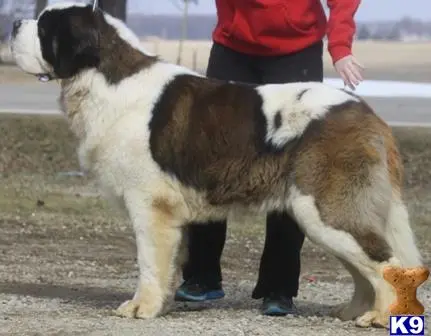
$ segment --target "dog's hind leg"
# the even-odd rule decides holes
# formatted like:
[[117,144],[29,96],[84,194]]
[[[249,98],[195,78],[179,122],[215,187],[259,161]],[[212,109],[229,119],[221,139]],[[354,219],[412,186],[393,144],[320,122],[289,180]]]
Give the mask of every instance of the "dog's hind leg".
[[388,241],[396,257],[400,262],[402,267],[415,267],[423,265],[422,258],[416,244],[415,238],[409,222],[409,217],[407,209],[398,192],[394,192],[392,198],[389,213],[387,226],[386,226]]
[[133,318],[153,318],[162,313],[164,306],[172,288],[178,256],[178,252],[182,238],[181,221],[175,215],[175,209],[165,198],[154,198],[145,193],[138,191],[125,192],[125,202],[136,234],[137,254],[139,269],[139,279],[134,297],[130,300],[123,303],[114,313],[118,316]]
[[[340,218],[340,213],[335,211],[323,221],[314,197],[309,195],[302,195],[299,191],[292,198],[292,211],[298,223],[308,238],[317,244],[321,245],[324,249],[338,258],[343,260],[359,272],[371,285],[375,291],[374,303],[371,310],[367,311],[356,320],[358,326],[367,327],[372,325],[377,326],[387,326],[388,320],[388,308],[390,304],[395,298],[395,294],[392,288],[383,278],[383,271],[386,266],[392,265],[396,266],[400,263],[393,257],[388,244],[385,239],[376,234],[372,231],[367,231],[370,227],[365,223],[361,229],[361,234],[345,231],[350,228],[354,228],[354,225],[347,225],[342,229],[338,228],[336,224]],[[342,212],[343,204],[339,204],[338,207]],[[346,310],[356,310],[354,306]],[[364,301],[372,300],[371,296]],[[372,214],[368,214],[372,218]],[[373,219],[377,219],[376,215]]]
[[388,309],[390,304],[394,302],[395,297],[394,290],[390,284],[383,278],[383,272],[386,266],[417,267],[423,265],[421,256],[416,244],[414,235],[409,224],[409,218],[407,210],[399,195],[400,194],[398,188],[393,188],[388,213],[384,227],[383,237],[390,248],[390,257],[385,260],[381,260],[377,268],[378,272],[375,282],[376,298],[373,310],[366,313],[357,319],[356,324],[359,326],[366,327],[372,324],[387,326],[388,320]]
[[357,268],[345,260],[340,258],[338,258],[345,267],[349,272],[353,279],[354,283],[354,292],[353,296],[350,301],[341,304],[333,311],[332,316],[336,317],[344,321],[352,320],[362,315],[367,311],[372,309],[375,299],[375,293],[373,287],[366,277],[365,277],[359,272]]

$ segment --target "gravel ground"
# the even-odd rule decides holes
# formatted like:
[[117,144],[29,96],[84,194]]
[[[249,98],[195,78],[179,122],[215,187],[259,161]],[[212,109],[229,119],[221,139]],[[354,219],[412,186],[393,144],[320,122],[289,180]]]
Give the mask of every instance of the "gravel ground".
[[[88,290],[77,287],[77,291],[60,297],[54,297],[40,288],[41,294],[1,295],[2,310],[6,312],[2,326],[2,334],[9,335],[74,335],[205,335],[318,335],[388,335],[385,330],[358,329],[350,322],[343,322],[323,316],[330,311],[328,305],[338,304],[341,299],[347,299],[352,288],[350,284],[321,282],[301,285],[301,290],[304,294],[296,301],[303,316],[297,317],[269,318],[260,315],[256,303],[250,301],[249,296],[253,283],[249,281],[243,281],[233,286],[226,286],[227,298],[217,303],[188,305],[175,305],[175,311],[168,316],[149,321],[135,320],[126,320],[109,316],[109,310],[104,307],[98,296],[102,296],[107,300],[108,295],[101,292],[90,294],[90,298],[81,298],[80,295],[89,295]],[[22,293],[22,289],[17,290]]]
[[[133,294],[137,271],[134,237],[129,224],[110,211],[91,182],[83,178],[57,174],[58,172],[76,170],[75,143],[63,120],[56,117],[36,117],[0,116],[0,170],[2,179],[0,193],[0,335],[152,335],[156,336],[217,335],[387,335],[387,331],[380,329],[359,329],[350,322],[342,322],[328,317],[330,309],[351,296],[352,286],[350,277],[337,261],[306,241],[303,251],[303,263],[299,295],[296,302],[301,313],[300,317],[268,318],[259,314],[260,301],[252,300],[250,296],[255,281],[264,238],[264,229],[261,218],[231,218],[222,264],[226,294],[225,299],[205,304],[175,303],[167,316],[148,321],[121,319],[111,315],[111,311]],[[429,224],[431,204],[430,184],[431,178],[431,129],[403,129],[396,131],[406,167],[406,194],[414,228],[427,264],[431,266],[431,228]],[[431,288],[429,280],[419,291],[419,298],[426,307],[431,307]],[[428,310],[425,315],[429,320],[431,316]]]

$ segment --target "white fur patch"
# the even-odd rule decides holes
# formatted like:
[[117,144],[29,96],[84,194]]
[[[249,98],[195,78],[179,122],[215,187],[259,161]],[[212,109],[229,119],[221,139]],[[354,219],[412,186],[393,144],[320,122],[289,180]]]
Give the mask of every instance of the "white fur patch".
[[396,257],[400,260],[403,267],[417,267],[423,265],[422,257],[417,247],[415,237],[409,222],[409,215],[406,207],[399,196],[394,194],[390,207],[388,219],[386,235]]
[[[104,76],[95,70],[87,70],[65,87],[63,102],[63,109],[67,109],[68,102],[84,88],[91,88],[88,97],[81,104],[81,118],[72,122],[72,130],[77,134],[81,134],[86,139],[85,144],[80,150],[82,162],[86,167],[85,153],[93,146],[93,141],[99,142],[102,136],[110,137],[109,128],[123,124],[121,134],[111,134],[122,139],[128,139],[132,136],[138,136],[134,132],[141,130],[139,137],[140,146],[144,145],[149,156],[148,140],[150,135],[147,128],[152,116],[152,109],[162,93],[165,86],[178,75],[192,73],[178,66],[166,63],[158,63],[151,67],[145,69],[130,77],[126,78],[116,85],[111,85],[107,83]],[[128,115],[127,120],[119,120]],[[137,157],[129,157],[133,162]],[[129,119],[133,123],[128,123]]]
[[[294,138],[301,135],[312,120],[323,118],[331,106],[340,104],[349,101],[359,101],[347,93],[322,83],[314,82],[305,82],[303,83],[269,84],[260,86],[256,89],[263,99],[263,112],[267,120],[267,131],[266,140],[270,142],[275,146],[280,147]],[[274,127],[274,119],[278,111],[281,115],[281,127],[278,128]],[[298,96],[303,90],[307,90],[299,100]]]
[[37,21],[35,20],[23,20],[16,35],[11,41],[11,46],[12,54],[17,65],[24,71],[31,74],[39,74],[49,72],[51,68],[42,56],[41,45],[38,34]]

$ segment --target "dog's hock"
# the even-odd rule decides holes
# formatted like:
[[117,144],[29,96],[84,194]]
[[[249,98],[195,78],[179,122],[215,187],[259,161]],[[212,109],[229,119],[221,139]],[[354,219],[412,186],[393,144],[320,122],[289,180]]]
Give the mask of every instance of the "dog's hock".
[[395,301],[389,307],[389,313],[392,315],[423,315],[425,308],[417,298],[417,288],[421,285],[428,279],[430,272],[428,268],[424,267],[407,268],[393,267],[386,267],[383,272],[384,279],[390,283],[395,289],[397,297]]

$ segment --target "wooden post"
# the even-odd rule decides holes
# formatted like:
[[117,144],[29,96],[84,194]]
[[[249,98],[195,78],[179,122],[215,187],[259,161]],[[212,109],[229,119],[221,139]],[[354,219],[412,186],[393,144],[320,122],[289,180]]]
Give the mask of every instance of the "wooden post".
[[193,51],[193,63],[192,63],[193,65],[192,66],[194,71],[198,70],[197,69],[197,51],[196,47]]
[[178,47],[177,63],[179,66],[182,62],[183,45],[187,37],[187,31],[188,17],[189,1],[191,0],[184,0],[183,15],[181,29],[181,36]]
[[48,2],[47,0],[36,0],[35,11],[34,16],[35,20],[46,6],[47,6]]

